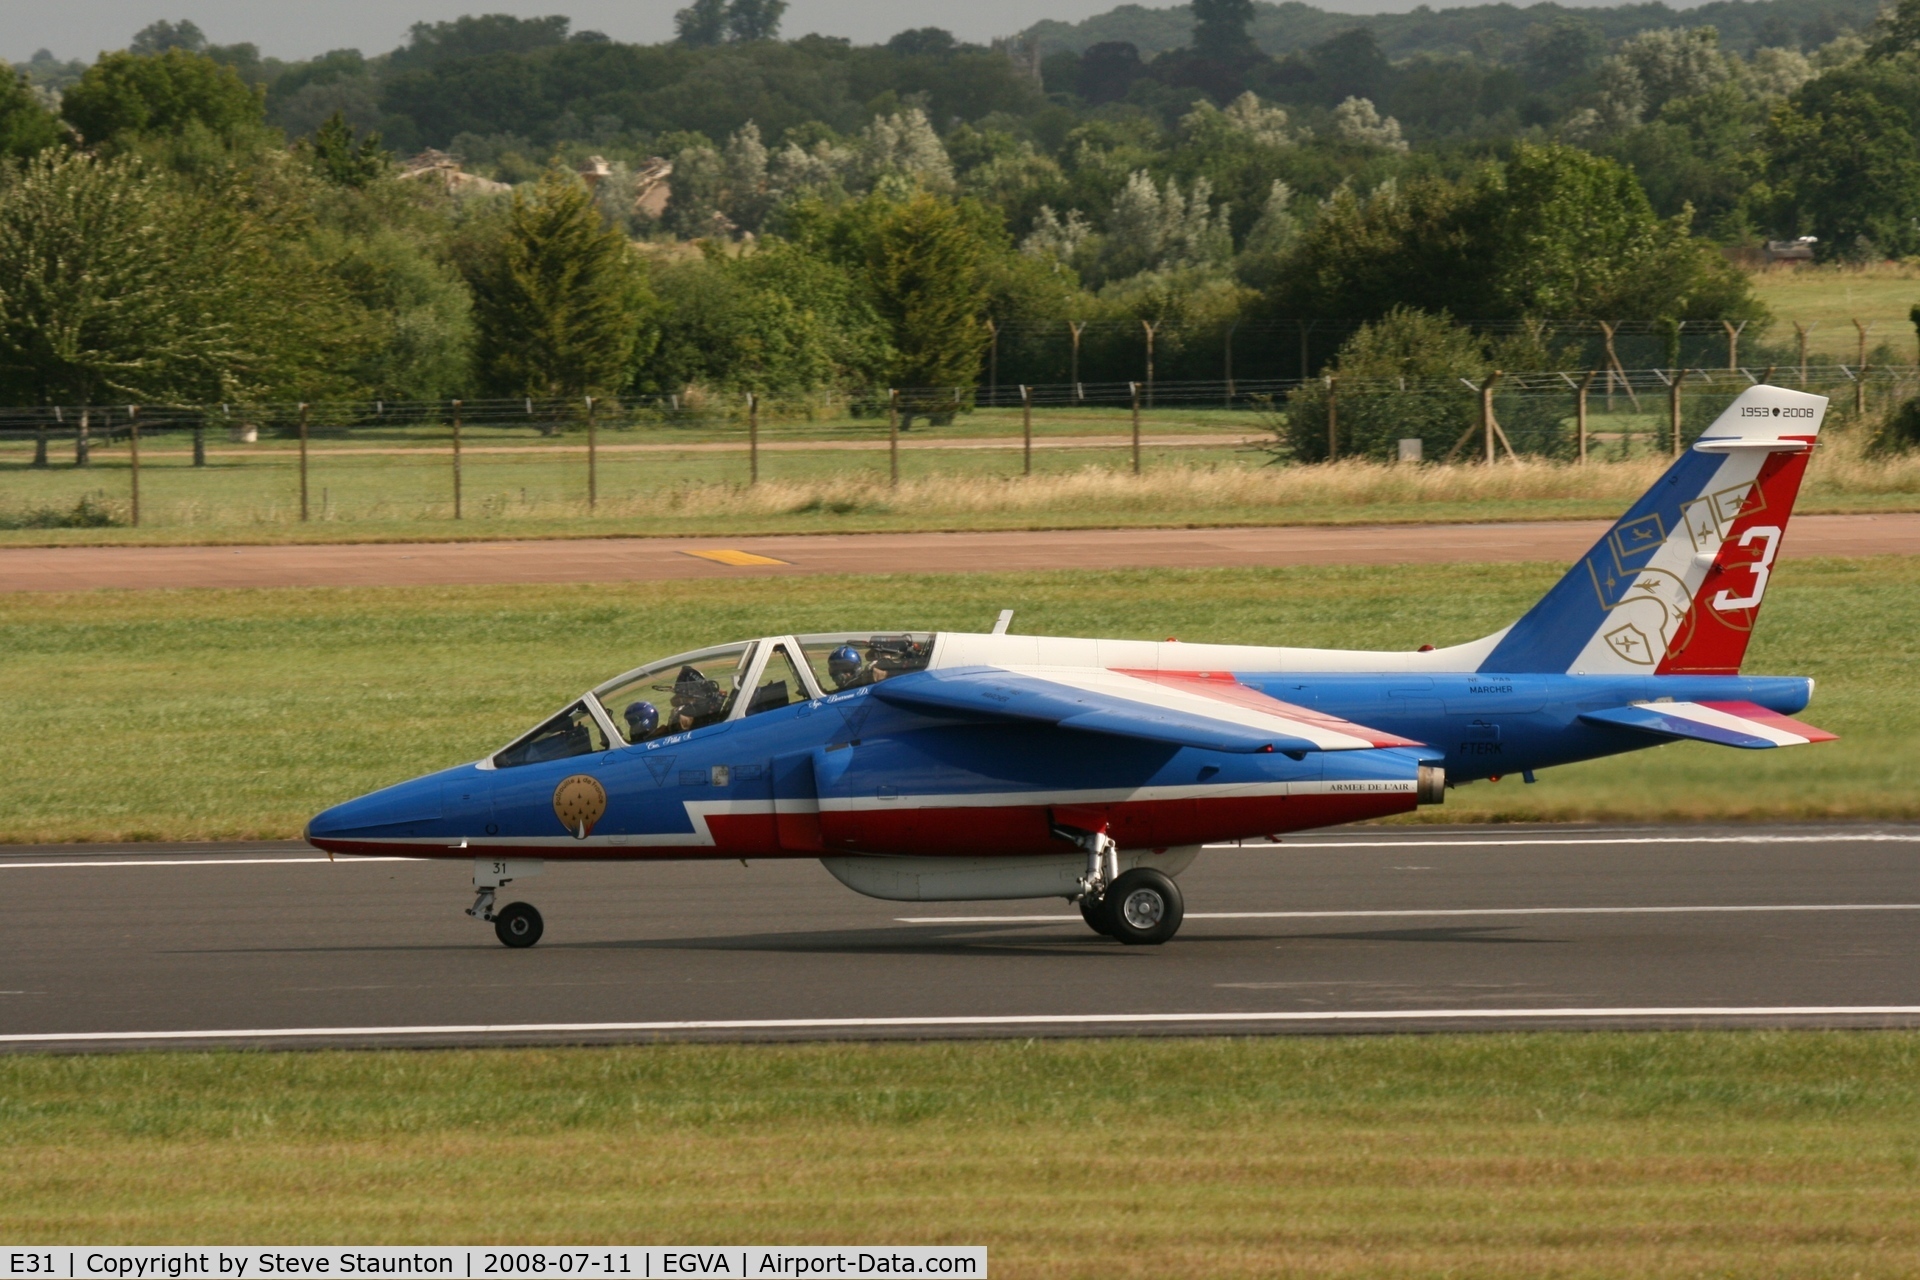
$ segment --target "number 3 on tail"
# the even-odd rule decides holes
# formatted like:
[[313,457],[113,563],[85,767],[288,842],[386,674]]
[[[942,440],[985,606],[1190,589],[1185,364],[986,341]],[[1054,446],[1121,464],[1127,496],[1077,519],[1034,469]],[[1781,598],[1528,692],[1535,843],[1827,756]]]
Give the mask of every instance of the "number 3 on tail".
[[1729,570],[1745,567],[1752,571],[1754,578],[1750,596],[1734,597],[1729,590],[1722,589],[1712,599],[1713,608],[1720,611],[1734,611],[1756,607],[1761,603],[1777,551],[1782,532],[1780,528],[1771,526],[1758,526],[1747,529],[1739,539],[1739,546],[1746,547],[1758,539],[1765,539],[1765,545],[1757,559],[1745,566],[1729,566]]

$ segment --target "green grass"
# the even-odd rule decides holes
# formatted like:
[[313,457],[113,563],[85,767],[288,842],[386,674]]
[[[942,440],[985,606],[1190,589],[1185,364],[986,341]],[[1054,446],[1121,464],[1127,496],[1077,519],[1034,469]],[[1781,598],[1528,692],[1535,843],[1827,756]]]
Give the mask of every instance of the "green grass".
[[[641,662],[716,641],[773,633],[869,627],[985,630],[1000,607],[1016,608],[1016,629],[1035,633],[1401,649],[1483,636],[1519,616],[1564,570],[1557,564],[765,579],[636,584],[396,589],[104,592],[0,596],[0,737],[13,746],[0,788],[0,838],[8,841],[292,837],[317,809],[379,786],[485,754],[592,684]],[[1544,772],[1538,785],[1472,783],[1421,815],[1431,820],[1568,818],[1909,817],[1920,814],[1920,677],[1907,657],[1920,624],[1920,558],[1796,561],[1781,566],[1747,661],[1748,671],[1813,675],[1821,684],[1808,718],[1843,735],[1840,743],[1761,753],[1682,744]]]
[[1920,268],[1907,264],[1882,263],[1864,267],[1778,267],[1753,274],[1755,294],[1771,311],[1775,320],[1767,336],[1769,344],[1791,350],[1797,341],[1793,324],[1812,325],[1807,344],[1811,356],[1853,364],[1858,359],[1859,335],[1852,321],[1873,325],[1866,341],[1869,358],[1884,343],[1892,360],[1910,364],[1915,358],[1916,333],[1907,312],[1920,298]]
[[996,1276],[1907,1276],[1920,1242],[1920,1035],[1757,1032],[754,1046],[663,1046],[615,1049],[12,1057],[0,1061],[0,1235],[14,1242],[729,1242],[986,1244]]

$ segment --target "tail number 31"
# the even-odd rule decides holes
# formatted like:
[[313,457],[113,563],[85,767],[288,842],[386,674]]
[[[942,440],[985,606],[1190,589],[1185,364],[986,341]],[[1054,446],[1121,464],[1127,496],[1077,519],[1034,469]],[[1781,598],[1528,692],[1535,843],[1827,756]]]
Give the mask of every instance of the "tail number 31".
[[1746,530],[1739,539],[1739,546],[1747,547],[1764,538],[1765,545],[1756,559],[1745,566],[1729,566],[1729,571],[1743,567],[1751,570],[1754,578],[1749,595],[1736,597],[1727,589],[1720,590],[1712,599],[1712,606],[1719,611],[1736,611],[1755,607],[1761,604],[1782,533],[1781,528],[1770,526],[1756,526]]

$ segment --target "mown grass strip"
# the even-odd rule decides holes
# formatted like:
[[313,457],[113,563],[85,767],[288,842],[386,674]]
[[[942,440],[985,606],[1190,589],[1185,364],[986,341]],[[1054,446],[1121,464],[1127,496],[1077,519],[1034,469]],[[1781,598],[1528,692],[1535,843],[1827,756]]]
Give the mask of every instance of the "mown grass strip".
[[166,1054],[0,1058],[0,1124],[9,1142],[0,1170],[0,1232],[13,1241],[726,1241],[987,1243],[998,1275],[1549,1274],[1905,1275],[1920,1241],[1920,1034],[1745,1032],[658,1047],[486,1051]]
[[[1395,649],[1465,641],[1513,621],[1565,570],[1556,564],[1433,567],[1367,567],[771,579],[602,585],[72,593],[0,597],[0,735],[15,748],[0,781],[0,840],[290,838],[317,809],[370,789],[486,754],[586,687],[644,661],[727,639],[851,627],[986,630],[1000,608],[1016,608],[1015,629],[1031,633]],[[1778,571],[1747,662],[1748,671],[1813,675],[1821,683],[1807,719],[1842,735],[1839,743],[1746,753],[1686,743],[1544,772],[1535,787],[1513,779],[1455,789],[1431,819],[1911,817],[1920,814],[1920,678],[1904,657],[1920,624],[1920,560],[1890,558],[1785,562]]]

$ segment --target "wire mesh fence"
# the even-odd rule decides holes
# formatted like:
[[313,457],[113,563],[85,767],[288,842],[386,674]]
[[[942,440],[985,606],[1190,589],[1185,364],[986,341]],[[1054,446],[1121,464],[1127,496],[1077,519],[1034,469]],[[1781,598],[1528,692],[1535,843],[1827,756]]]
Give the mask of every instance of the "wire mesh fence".
[[1345,378],[1067,382],[944,388],[866,388],[771,400],[745,394],[550,400],[530,399],[185,406],[111,405],[0,408],[0,527],[102,524],[205,525],[512,519],[532,521],[643,515],[672,507],[702,488],[857,481],[880,486],[938,477],[1004,479],[1103,468],[1122,473],[1185,467],[1247,467],[1359,457],[1440,464],[1495,463],[1505,459],[1624,460],[1677,453],[1743,389],[1766,380],[1828,395],[1843,420],[1880,413],[1920,391],[1920,366],[1809,364],[1803,369],[1622,367],[1506,372],[1487,378]]

